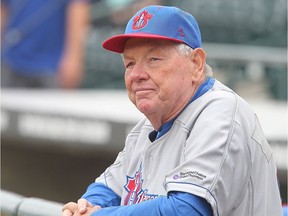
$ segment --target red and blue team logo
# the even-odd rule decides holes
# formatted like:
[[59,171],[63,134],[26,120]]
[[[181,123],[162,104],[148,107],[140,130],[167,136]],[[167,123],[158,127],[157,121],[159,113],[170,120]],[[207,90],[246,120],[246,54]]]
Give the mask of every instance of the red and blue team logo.
[[124,187],[125,189],[128,193],[124,201],[124,205],[128,205],[140,203],[140,202],[153,199],[159,196],[157,195],[148,194],[148,189],[143,190],[142,187],[143,183],[142,172],[142,165],[141,163],[139,170],[135,173],[134,177],[131,177],[127,176],[127,182],[125,186]]
[[132,29],[134,30],[138,30],[146,26],[148,22],[148,20],[150,20],[151,19],[153,15],[148,13],[145,9],[140,15],[135,16],[135,18],[133,20]]

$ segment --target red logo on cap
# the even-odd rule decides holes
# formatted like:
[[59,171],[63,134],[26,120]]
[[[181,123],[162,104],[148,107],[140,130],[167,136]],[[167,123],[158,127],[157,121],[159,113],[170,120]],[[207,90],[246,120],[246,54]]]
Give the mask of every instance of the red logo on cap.
[[135,18],[133,20],[132,28],[133,30],[137,30],[142,28],[146,26],[148,22],[149,19],[151,19],[153,15],[148,13],[145,9],[140,15],[135,16]]
[[185,35],[183,29],[182,28],[178,30],[179,35],[182,37],[186,36]]

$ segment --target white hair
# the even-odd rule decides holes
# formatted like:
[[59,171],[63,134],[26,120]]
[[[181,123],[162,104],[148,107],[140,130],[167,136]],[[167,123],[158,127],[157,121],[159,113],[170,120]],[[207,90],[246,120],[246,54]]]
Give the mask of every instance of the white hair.
[[[176,44],[176,47],[180,54],[183,55],[188,55],[194,50],[191,47],[183,43],[179,43],[181,44]],[[211,67],[205,62],[204,69],[204,73],[205,71],[206,76],[212,77],[213,75],[213,71]]]

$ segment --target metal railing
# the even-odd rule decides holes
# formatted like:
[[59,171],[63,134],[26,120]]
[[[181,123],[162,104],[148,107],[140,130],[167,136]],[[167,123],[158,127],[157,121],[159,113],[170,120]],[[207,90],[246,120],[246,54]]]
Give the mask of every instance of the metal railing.
[[57,216],[61,216],[61,210],[64,204],[56,202],[38,198],[30,197],[25,197],[15,193],[10,192],[3,190],[0,191],[1,195],[1,201],[0,205],[1,213],[2,216]]

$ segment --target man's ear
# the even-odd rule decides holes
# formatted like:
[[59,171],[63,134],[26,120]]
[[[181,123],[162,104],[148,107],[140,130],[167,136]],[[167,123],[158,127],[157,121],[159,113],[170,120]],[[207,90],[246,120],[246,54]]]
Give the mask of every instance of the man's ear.
[[195,49],[194,49],[191,56],[191,60],[194,66],[193,75],[193,80],[195,81],[199,81],[204,73],[204,67],[206,60],[206,55],[205,51],[201,48],[197,48]]

